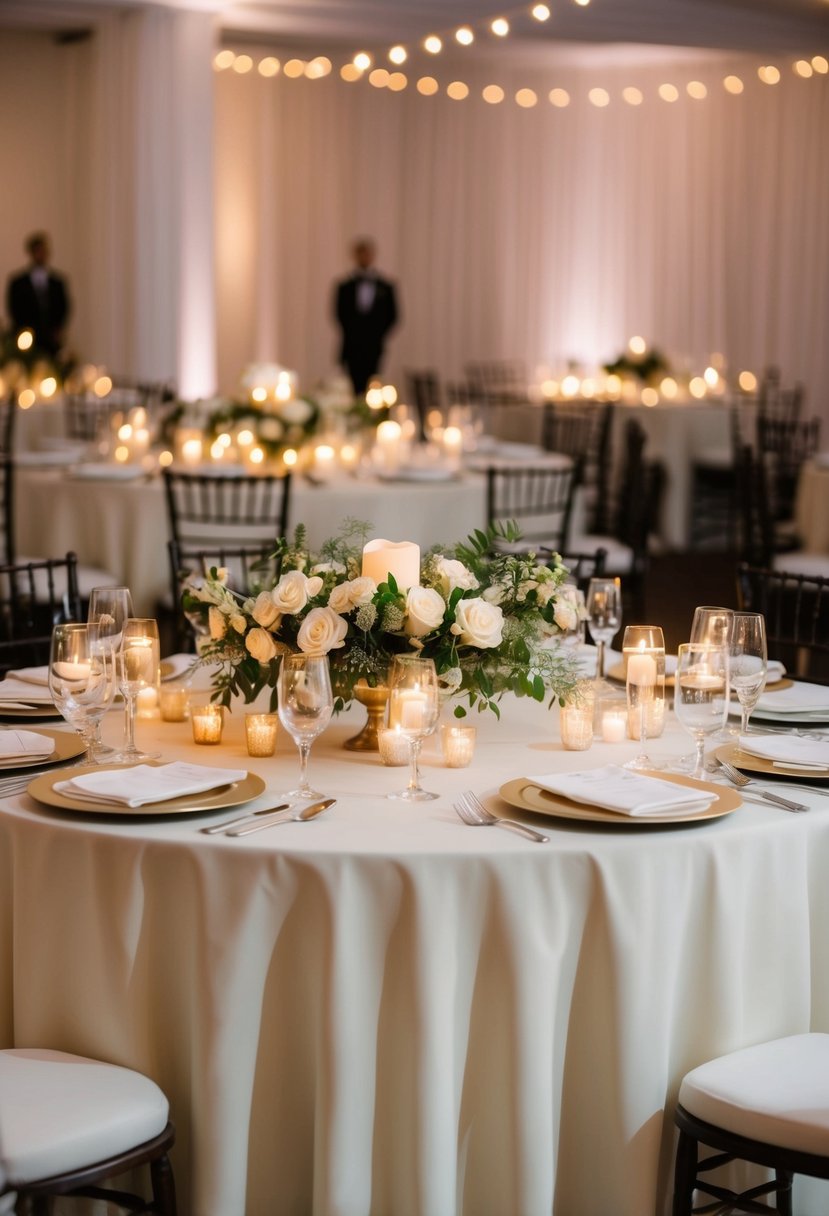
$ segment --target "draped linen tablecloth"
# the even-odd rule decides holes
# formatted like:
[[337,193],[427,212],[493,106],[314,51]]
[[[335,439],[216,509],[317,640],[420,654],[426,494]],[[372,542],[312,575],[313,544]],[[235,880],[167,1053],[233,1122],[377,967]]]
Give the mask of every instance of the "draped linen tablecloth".
[[804,462],[799,474],[795,505],[795,529],[800,547],[809,553],[829,554],[829,451],[818,459]]
[[[683,1072],[710,1057],[779,1035],[829,1028],[829,800],[806,794],[809,815],[747,804],[723,819],[690,827],[611,827],[545,819],[552,841],[543,847],[502,830],[470,830],[455,817],[450,802],[465,787],[490,795],[509,778],[628,760],[638,745],[597,744],[586,754],[561,751],[554,712],[528,702],[506,701],[502,721],[477,716],[478,748],[470,770],[445,769],[431,740],[422,780],[441,797],[412,806],[383,796],[405,784],[406,772],[341,748],[363,711],[330,726],[311,754],[311,781],[339,801],[324,817],[235,839],[197,833],[221,814],[149,819],[60,814],[23,795],[0,800],[0,1034],[4,1045],[52,1047],[101,1057],[149,1073],[168,1093],[179,1136],[173,1157],[183,1210],[195,1216],[551,1216],[649,1216],[668,1212],[674,1137],[671,1113]],[[221,765],[246,764],[269,784],[254,808],[271,804],[297,777],[296,749],[282,734],[275,759],[246,761],[238,710],[219,749],[193,747],[188,724],[138,722],[138,744],[155,744],[165,755]],[[672,722],[653,754],[686,752],[689,743]],[[120,715],[111,714],[104,733],[116,737]]]

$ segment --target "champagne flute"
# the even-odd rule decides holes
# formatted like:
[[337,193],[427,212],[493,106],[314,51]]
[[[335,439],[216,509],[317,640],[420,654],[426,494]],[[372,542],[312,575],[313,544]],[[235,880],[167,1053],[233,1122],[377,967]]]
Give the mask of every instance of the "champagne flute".
[[418,801],[435,799],[438,795],[421,788],[418,763],[423,738],[432,733],[436,726],[439,714],[438,683],[434,660],[412,656],[397,656],[393,661],[390,673],[389,726],[397,729],[408,740],[410,764],[410,779],[406,790],[389,794],[390,798]]
[[[94,587],[90,594],[87,623],[96,628],[97,641],[103,652],[109,655],[114,666],[115,656],[120,646],[124,622],[134,614],[131,593],[128,587]],[[99,718],[95,724],[92,746],[97,757],[103,759],[112,756],[115,750],[102,742],[100,735],[101,722]]]
[[715,646],[726,646],[728,643],[733,615],[733,610],[718,606],[702,605],[695,608],[689,641],[692,644],[705,644]]
[[654,626],[627,626],[623,640],[623,651],[626,661],[625,677],[628,709],[629,731],[639,741],[640,751],[635,759],[627,763],[624,767],[636,770],[659,768],[648,756],[645,750],[650,725],[652,735],[660,734],[662,729],[662,717],[656,717],[664,712],[664,671],[665,659],[664,636],[661,628]]
[[733,617],[729,645],[731,687],[735,690],[741,709],[741,720],[740,735],[748,734],[749,720],[765,685],[767,673],[767,648],[764,616],[758,613],[734,612]]
[[597,647],[596,677],[602,680],[604,673],[604,655],[605,645],[611,642],[621,626],[622,616],[621,591],[620,580],[616,578],[592,578],[589,583],[586,601],[587,621],[591,636]]
[[157,623],[154,619],[140,618],[127,618],[123,625],[120,647],[117,654],[118,686],[125,699],[125,741],[122,750],[112,758],[119,763],[134,763],[153,758],[159,754],[142,752],[135,745],[136,700],[139,692],[146,688],[156,688],[159,671],[159,636]]
[[691,777],[704,780],[704,750],[706,737],[722,730],[727,716],[729,700],[729,658],[727,646],[702,643],[684,643],[679,646],[675,682],[675,712],[678,720],[695,741],[695,761]]
[[115,665],[113,653],[99,646],[95,627],[77,623],[55,625],[52,634],[49,665],[49,688],[55,703],[62,715],[81,736],[86,746],[88,760],[93,763],[101,762],[103,750],[99,738],[100,721],[111,705],[115,689]]
[[308,759],[312,742],[326,728],[333,711],[333,696],[327,655],[311,655],[299,653],[286,655],[282,658],[278,678],[278,717],[297,745],[300,757],[300,778],[298,787],[288,793],[287,797],[314,799],[322,796],[309,785],[307,774]]

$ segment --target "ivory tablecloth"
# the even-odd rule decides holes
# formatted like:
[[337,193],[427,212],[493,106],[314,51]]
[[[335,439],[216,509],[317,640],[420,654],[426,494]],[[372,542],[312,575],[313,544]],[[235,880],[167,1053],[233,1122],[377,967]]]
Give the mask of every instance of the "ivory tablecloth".
[[795,504],[795,527],[800,547],[812,553],[829,553],[829,453],[825,453],[820,460],[805,461],[800,471]]
[[[405,772],[340,748],[358,718],[335,723],[314,747],[311,779],[339,803],[323,818],[234,840],[197,833],[213,816],[119,819],[52,812],[23,795],[0,801],[0,1039],[17,1047],[41,1044],[103,1057],[148,1072],[167,1090],[180,1136],[173,1158],[184,1211],[196,1216],[551,1216],[649,1216],[668,1212],[673,1145],[671,1110],[682,1073],[710,1056],[778,1035],[829,1026],[829,801],[812,795],[807,816],[748,804],[725,819],[693,827],[592,829],[579,823],[547,820],[552,842],[542,847],[501,830],[472,830],[455,819],[450,800],[465,787],[492,794],[510,777],[627,759],[637,746],[596,744],[589,753],[562,753],[554,713],[533,703],[509,701],[500,724],[481,716],[474,767],[451,771],[427,753],[423,782],[442,796],[435,802],[410,806],[383,797],[405,781]],[[194,748],[185,725],[138,722],[139,742],[156,744],[164,754],[220,764],[245,762],[237,712],[219,749]],[[276,758],[248,762],[269,783],[263,806],[296,778],[296,751],[282,738]],[[689,741],[672,725],[653,753],[687,751]],[[807,1199],[798,1216],[818,1216]]]

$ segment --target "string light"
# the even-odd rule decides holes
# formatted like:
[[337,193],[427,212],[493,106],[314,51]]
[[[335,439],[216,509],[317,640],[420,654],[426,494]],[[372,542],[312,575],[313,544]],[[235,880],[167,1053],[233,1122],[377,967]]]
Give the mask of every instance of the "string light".
[[362,72],[363,72],[370,68],[372,63],[372,58],[366,51],[360,51],[354,55],[352,62],[355,68]]
[[534,19],[540,22],[547,21],[551,15],[551,11],[547,5],[543,3],[536,3],[531,10],[531,14]]
[[505,18],[501,17],[493,20],[490,26],[491,32],[498,37],[505,37],[509,34],[510,28],[509,23]]
[[485,87],[482,91],[482,96],[485,101],[490,104],[498,104],[503,101],[505,94],[503,88],[497,85],[491,84]]
[[637,87],[627,87],[623,89],[622,96],[624,101],[631,106],[638,106],[642,104],[643,100],[643,94]]
[[441,38],[436,35],[429,35],[424,39],[423,46],[424,50],[431,54],[438,54],[442,49],[443,44]]
[[467,46],[471,45],[474,41],[474,33],[470,27],[466,26],[462,26],[457,29],[455,33],[455,39],[460,45]]
[[396,65],[402,65],[407,59],[407,50],[401,45],[395,45],[389,50],[388,57],[391,62]]

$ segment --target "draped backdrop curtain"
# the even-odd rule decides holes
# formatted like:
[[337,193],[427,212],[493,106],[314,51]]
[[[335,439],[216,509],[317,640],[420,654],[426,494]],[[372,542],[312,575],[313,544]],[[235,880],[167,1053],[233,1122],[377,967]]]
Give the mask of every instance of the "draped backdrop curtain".
[[[216,75],[216,187],[219,380],[232,389],[244,364],[254,359],[275,359],[300,371],[304,385],[332,371],[337,335],[330,317],[331,281],[346,270],[352,236],[366,232],[377,239],[380,268],[398,281],[404,314],[384,369],[392,379],[405,367],[428,366],[454,378],[468,359],[520,356],[532,369],[574,360],[589,368],[613,358],[636,332],[664,351],[678,371],[704,367],[713,352],[723,353],[731,370],[778,364],[787,380],[807,383],[811,408],[821,413],[829,363],[826,336],[829,307],[829,87],[826,78],[802,80],[787,68],[778,86],[762,85],[754,58],[664,51],[637,62],[478,63],[462,68],[471,93],[466,101],[380,89],[331,77],[315,81],[222,72]],[[505,88],[508,100],[496,107],[481,101],[481,87],[492,81]],[[523,111],[510,98],[523,85],[537,89],[539,105]],[[557,110],[546,100],[551,84],[569,90],[571,105]],[[606,87],[613,101],[597,109],[586,98],[593,86]],[[640,87],[645,101],[634,108],[620,99],[627,85]],[[722,85],[729,72],[745,81],[744,93],[731,96]],[[681,91],[675,103],[659,100],[657,88],[669,81]],[[684,89],[691,79],[706,84],[707,98],[693,101]]]

